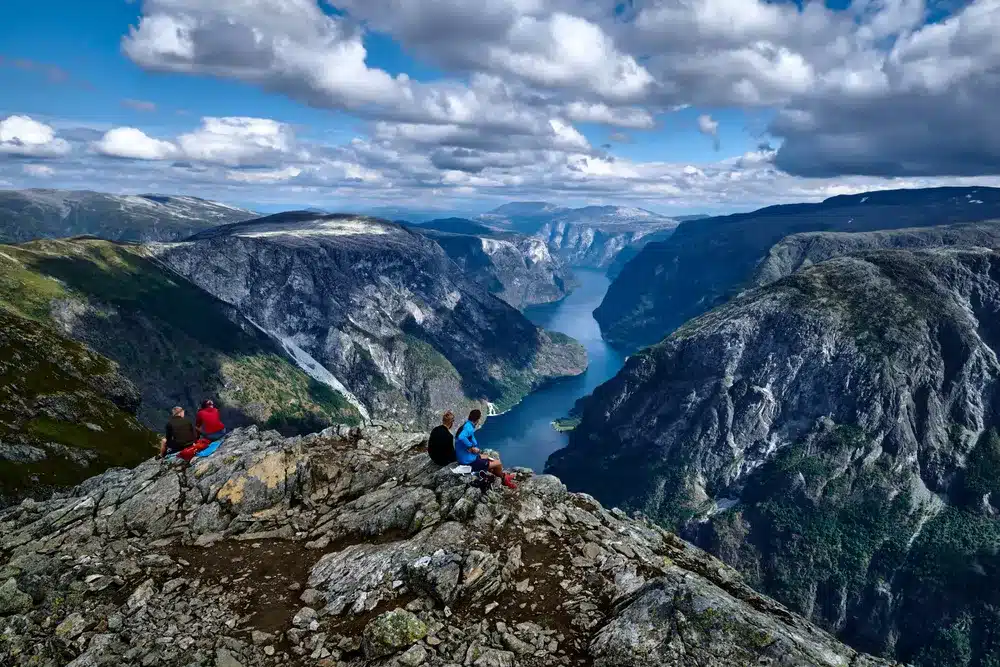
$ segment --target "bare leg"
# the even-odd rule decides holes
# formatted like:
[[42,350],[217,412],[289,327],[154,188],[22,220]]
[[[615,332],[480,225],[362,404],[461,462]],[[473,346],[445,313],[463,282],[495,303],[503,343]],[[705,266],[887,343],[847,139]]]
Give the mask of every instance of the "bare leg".
[[503,471],[502,464],[500,460],[494,460],[490,462],[488,470],[493,474],[497,476],[501,476]]

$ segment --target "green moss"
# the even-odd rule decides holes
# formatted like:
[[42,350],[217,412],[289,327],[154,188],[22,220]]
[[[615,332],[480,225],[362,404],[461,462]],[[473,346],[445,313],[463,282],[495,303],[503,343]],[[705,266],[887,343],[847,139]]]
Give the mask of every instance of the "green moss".
[[582,418],[577,416],[568,416],[553,421],[552,423],[555,430],[561,432],[567,432],[573,430],[582,423]]
[[277,355],[266,355],[242,356],[222,364],[222,371],[233,388],[221,392],[225,399],[235,405],[245,405],[251,403],[261,403],[269,407],[270,412],[264,426],[286,433],[305,433],[323,429],[333,424],[360,424],[360,415],[342,394],[306,375]]
[[407,348],[407,361],[420,369],[420,373],[427,377],[450,377],[460,381],[461,376],[449,360],[430,344],[411,335],[403,335]]
[[[50,487],[74,484],[109,467],[134,465],[153,455],[156,436],[138,423],[134,416],[113,401],[126,401],[126,395],[116,396],[109,393],[110,386],[118,384],[113,363],[79,344],[65,338],[43,323],[21,316],[0,302],[0,443],[33,447],[36,453],[45,453],[43,460],[0,461],[0,497],[14,498],[30,489],[40,493]],[[87,450],[82,455],[64,455],[59,446],[75,450]]]

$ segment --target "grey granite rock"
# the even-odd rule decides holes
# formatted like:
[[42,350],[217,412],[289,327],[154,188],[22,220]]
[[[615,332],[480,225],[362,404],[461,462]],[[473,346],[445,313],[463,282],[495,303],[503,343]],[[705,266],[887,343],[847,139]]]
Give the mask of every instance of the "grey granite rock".
[[[181,471],[153,461],[132,471],[112,470],[61,496],[0,510],[1,570],[12,575],[5,587],[30,581],[40,603],[20,591],[18,613],[0,618],[0,662],[18,667],[69,663],[77,667],[136,664],[272,667],[299,663],[356,667],[373,664],[514,667],[586,665],[615,656],[645,655],[649,644],[665,656],[674,610],[653,592],[669,589],[680,613],[690,614],[683,600],[708,600],[735,620],[701,645],[686,637],[691,655],[714,654],[723,666],[748,655],[760,645],[759,627],[779,637],[799,636],[799,643],[780,664],[807,667],[818,651],[846,665],[889,665],[865,658],[746,585],[736,573],[668,532],[601,507],[592,497],[565,492],[557,480],[521,472],[519,490],[468,491],[467,481],[431,465],[417,436],[366,426],[345,439],[335,434],[287,439],[255,429],[236,429],[215,454]],[[230,516],[225,532],[206,540],[191,516]],[[472,503],[466,520],[452,520],[454,504]],[[517,507],[544,502],[545,512],[523,514]],[[159,512],[149,509],[166,498],[175,504]],[[92,586],[106,578],[109,586],[97,591]],[[305,544],[326,539],[321,550]]]

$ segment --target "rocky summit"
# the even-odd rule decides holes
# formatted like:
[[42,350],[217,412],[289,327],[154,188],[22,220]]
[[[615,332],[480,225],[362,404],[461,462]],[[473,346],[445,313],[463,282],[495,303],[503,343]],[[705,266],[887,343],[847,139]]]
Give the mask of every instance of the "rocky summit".
[[273,665],[496,667],[582,665],[608,667],[733,666],[871,667],[892,664],[860,654],[748,587],[733,570],[653,524],[602,506],[588,495],[568,493],[557,478],[518,470],[519,490],[481,486],[432,464],[423,451],[424,437],[371,428],[334,427],[319,434],[289,439],[251,428],[232,433],[216,453],[183,469],[152,459],[133,470],[115,469],[44,502],[28,501],[0,512],[0,662],[10,666],[87,667],[110,665],[249,667]]
[[438,423],[444,409],[461,413],[473,407],[505,411],[533,389],[550,380],[583,372],[587,365],[584,347],[564,335],[542,331],[520,313],[469,279],[436,242],[403,226],[374,218],[297,212],[216,228],[178,244],[161,244],[153,249],[162,262],[229,305],[282,344],[304,369],[341,387],[366,410],[365,416],[402,425],[426,427]]
[[587,490],[603,501],[644,512],[674,527],[743,572],[749,582],[860,649],[928,667],[995,664],[1000,658],[1000,644],[994,639],[1000,616],[995,578],[1000,569],[1000,438],[997,421],[1000,374],[1000,252],[980,248],[942,248],[924,251],[885,250],[834,258],[747,293],[683,326],[664,341],[630,358],[621,373],[582,402],[580,420],[567,448],[551,457],[548,468],[575,490]]

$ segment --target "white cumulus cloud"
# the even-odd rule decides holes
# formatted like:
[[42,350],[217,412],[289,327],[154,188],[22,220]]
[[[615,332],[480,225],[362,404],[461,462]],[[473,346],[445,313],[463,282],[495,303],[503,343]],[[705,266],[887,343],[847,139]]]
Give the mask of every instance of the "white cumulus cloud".
[[192,160],[229,166],[255,166],[272,163],[294,152],[296,142],[293,130],[289,125],[270,119],[246,117],[203,118],[201,128],[178,137],[178,143],[185,156]]
[[133,127],[121,127],[108,130],[100,140],[94,143],[94,149],[101,154],[110,157],[143,160],[163,160],[178,157],[178,148],[173,143],[151,137],[141,130]]
[[17,156],[43,158],[54,158],[67,155],[71,150],[70,144],[65,140],[56,136],[55,130],[50,126],[24,115],[11,115],[0,122],[0,154],[4,153]]

